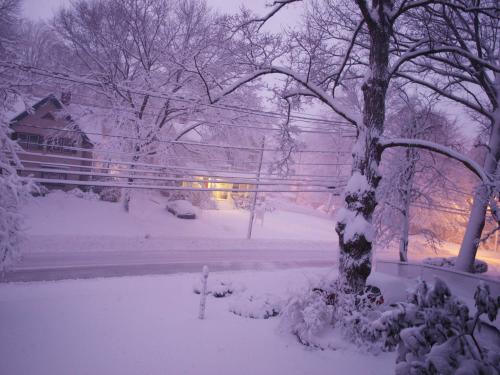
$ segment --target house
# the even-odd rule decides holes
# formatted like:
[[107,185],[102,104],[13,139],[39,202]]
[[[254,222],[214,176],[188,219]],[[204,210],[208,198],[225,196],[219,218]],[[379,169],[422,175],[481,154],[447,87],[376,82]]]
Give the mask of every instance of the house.
[[[195,176],[194,179],[199,181],[193,182],[182,181],[181,186],[186,187],[216,189],[222,189],[220,190],[214,190],[209,192],[210,199],[215,202],[216,207],[220,209],[245,208],[248,208],[250,203],[250,198],[254,195],[246,190],[255,190],[257,185],[249,183],[231,183],[228,179],[241,177],[242,179],[249,178],[248,174],[235,174],[234,172],[230,173],[218,172],[217,177]],[[265,193],[261,193],[261,199],[263,199]],[[242,190],[241,192],[236,190]]]
[[[60,180],[73,180],[86,181],[90,179],[90,175],[84,173],[91,172],[93,153],[92,154],[93,145],[88,137],[74,122],[69,114],[64,110],[71,98],[71,93],[63,93],[60,100],[53,95],[49,95],[33,105],[31,111],[23,111],[10,121],[10,126],[13,131],[12,138],[17,141],[23,150],[18,153],[24,167],[18,172],[22,176],[32,176],[34,180],[40,182],[48,188],[54,188],[68,190],[74,188],[76,184],[65,184]],[[55,182],[46,182],[50,178]]]

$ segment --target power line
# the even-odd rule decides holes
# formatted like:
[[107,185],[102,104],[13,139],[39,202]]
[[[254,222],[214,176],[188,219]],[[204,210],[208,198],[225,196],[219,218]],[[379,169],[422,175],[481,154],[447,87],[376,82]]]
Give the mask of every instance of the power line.
[[332,188],[332,184],[328,185],[313,183],[303,184],[299,183],[258,181],[256,180],[249,181],[241,180],[213,180],[212,181],[189,178],[162,177],[156,176],[146,176],[142,174],[127,174],[123,175],[94,172],[85,172],[72,169],[61,169],[39,168],[33,168],[26,167],[22,168],[19,168],[18,171],[47,173],[54,173],[72,175],[85,176],[104,177],[112,179],[150,180],[154,181],[181,182],[200,183],[198,184],[211,183],[242,184],[272,186],[294,186],[305,187],[310,186],[319,187]]
[[[263,149],[252,147],[241,146],[223,145],[212,144],[196,142],[178,141],[155,139],[151,141],[176,145],[184,145],[198,147],[207,147],[229,149],[236,149],[240,150],[251,151],[281,152],[284,150],[276,149]],[[22,127],[27,127],[41,129],[56,130],[62,132],[72,132],[82,134],[86,134],[131,140],[150,141],[150,140],[142,138],[129,136],[110,134],[106,134],[95,132],[85,132],[81,130],[65,129],[51,127],[23,124]],[[299,153],[311,153],[342,154],[349,154],[348,152],[342,151],[320,150],[298,150]]]
[[[250,109],[233,105],[211,104],[205,103],[189,99],[164,94],[151,91],[133,89],[119,85],[113,85],[134,94],[143,95],[147,95],[153,97],[175,101],[216,108],[267,117],[278,118],[284,120],[287,118],[278,112]],[[15,69],[51,78],[99,87],[105,86],[109,86],[109,84],[93,80],[79,78],[65,73],[50,71],[32,66],[3,61],[0,65],[6,68]],[[295,115],[291,114],[289,118],[307,122],[321,123],[353,127],[350,123],[343,121],[338,121],[322,119],[309,114],[303,115]]]
[[93,182],[74,180],[56,179],[34,178],[27,178],[25,179],[40,183],[53,184],[83,186],[127,188],[140,189],[149,189],[169,191],[193,191],[212,192],[219,191],[223,192],[250,193],[261,192],[270,193],[287,192],[292,193],[305,192],[336,193],[327,189],[305,189],[289,190],[267,189],[245,189],[223,188],[202,188],[180,187],[176,187],[157,185],[149,185],[129,183],[121,183],[103,182],[97,181]]
[[[58,144],[44,143],[27,142],[23,140],[18,142],[20,145],[24,145],[38,147],[45,147],[49,148],[53,147],[70,151],[78,151],[95,153],[104,154],[110,154],[130,156],[136,156],[143,157],[152,156],[152,153],[136,153],[119,151],[105,150],[94,148],[91,149],[73,146],[59,145]],[[349,163],[293,163],[293,166],[303,165],[320,166],[347,166],[352,165]],[[177,156],[173,157],[163,157],[162,160],[187,160],[192,161],[192,158],[188,157],[180,157]],[[210,163],[215,162],[222,162],[226,163],[229,161],[226,159],[214,159],[210,158]],[[247,161],[242,161],[241,164],[255,164],[258,162],[249,160]],[[278,162],[263,162],[263,164],[275,164]],[[66,131],[65,129],[60,131]]]
[[[252,120],[252,123],[263,125],[267,127],[261,127],[249,125],[244,125],[232,124],[219,121],[210,120],[191,117],[184,117],[189,121],[201,122],[200,126],[206,126],[215,127],[224,126],[228,127],[249,129],[280,132],[282,129],[274,127],[275,125],[269,123],[265,123]],[[291,130],[298,133],[325,134],[331,134],[338,135],[344,138],[355,136],[351,129],[348,130],[348,134],[342,136],[342,128],[335,131],[327,130],[322,130],[316,127],[310,127],[293,125]],[[95,107],[103,109],[116,110],[133,114],[138,112],[132,108],[123,108],[125,107],[116,108],[92,102],[91,104],[80,104],[78,105]],[[86,96],[80,93],[76,94],[72,93],[72,100],[74,97],[85,98],[95,101],[95,97]],[[148,110],[144,110],[143,113],[152,116],[156,116],[158,113],[153,113]],[[162,111],[163,109],[151,105],[147,106],[158,111]],[[225,118],[223,117],[224,120],[230,121],[234,121],[234,119]],[[43,87],[40,84],[36,86]],[[50,89],[45,88],[46,90]]]
[[[164,166],[150,163],[132,162],[121,161],[113,160],[99,159],[80,157],[50,154],[46,153],[38,153],[22,151],[17,151],[17,154],[21,155],[40,156],[48,157],[57,159],[68,160],[73,160],[82,161],[90,163],[92,162],[107,163],[118,164],[132,166],[141,166],[157,168],[165,170],[175,170],[200,171],[200,168],[193,168],[177,166]],[[254,172],[246,172],[226,170],[217,170],[215,169],[201,168],[205,171],[210,172],[210,171],[214,172],[229,173],[254,174]],[[301,174],[295,174],[292,176],[309,177],[318,177],[331,178],[332,176],[313,175]],[[263,174],[263,176],[272,176],[272,174],[266,173],[268,174]]]
[[[43,168],[43,167],[78,168],[78,169],[95,170],[118,172],[123,172],[124,168],[116,168],[100,166],[89,166],[76,164],[60,163],[55,163],[43,161],[29,160],[21,160],[22,164],[26,165],[30,164],[39,165]],[[335,177],[341,180],[330,180],[315,178],[266,177],[262,177],[261,180],[266,181],[285,181],[308,182],[323,182],[331,185],[336,184],[345,184],[346,177]],[[198,173],[189,173],[183,172],[182,175],[185,176],[191,177],[218,178],[235,179],[237,178],[250,181],[254,180],[256,177],[228,176],[227,173],[223,175],[219,174],[208,174],[201,172],[202,168]],[[134,169],[134,173],[160,173],[166,168],[159,166],[160,170]],[[113,173],[108,173],[107,176],[112,177]],[[50,168],[46,168],[45,171],[50,171]],[[176,175],[180,175],[182,173],[176,173]]]

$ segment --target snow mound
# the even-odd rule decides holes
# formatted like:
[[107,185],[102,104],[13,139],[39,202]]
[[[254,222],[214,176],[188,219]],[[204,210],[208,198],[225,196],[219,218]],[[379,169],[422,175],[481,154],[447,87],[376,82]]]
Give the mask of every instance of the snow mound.
[[[426,258],[421,261],[425,264],[438,267],[449,268],[454,268],[456,261],[457,257],[429,257],[431,258]],[[475,259],[473,267],[473,273],[486,273],[488,270],[488,264],[484,261],[477,259]]]
[[[206,294],[211,295],[217,298],[222,298],[231,295],[235,293],[244,291],[246,288],[243,284],[235,283],[226,280],[216,279],[210,279],[210,276],[207,282],[207,289]],[[193,287],[193,292],[196,294],[200,294],[202,289],[202,281],[198,280]]]
[[90,192],[85,192],[79,189],[79,188],[75,188],[66,192],[61,190],[55,190],[50,192],[50,195],[55,196],[62,196],[60,197],[68,196],[72,196],[74,197],[92,201],[97,201],[100,199],[99,195],[93,192],[89,191]]
[[267,294],[258,296],[247,294],[248,295],[243,295],[232,301],[229,307],[229,311],[239,316],[255,319],[267,319],[279,315],[285,302],[273,294]]

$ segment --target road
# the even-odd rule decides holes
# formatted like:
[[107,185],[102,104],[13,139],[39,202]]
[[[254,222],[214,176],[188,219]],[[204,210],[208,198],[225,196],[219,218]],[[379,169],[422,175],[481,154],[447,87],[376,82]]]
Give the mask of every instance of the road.
[[241,241],[237,244],[234,240],[214,242],[207,244],[218,248],[202,247],[203,242],[185,242],[183,250],[181,241],[165,242],[165,250],[158,250],[159,244],[155,244],[150,251],[145,245],[138,250],[133,250],[119,242],[112,247],[109,240],[105,249],[94,250],[98,247],[93,242],[91,248],[80,245],[77,251],[71,249],[69,244],[66,252],[60,240],[57,245],[51,240],[52,250],[39,237],[37,246],[33,239],[30,244],[34,249],[25,249],[22,260],[2,276],[2,282],[30,281],[48,281],[66,279],[178,273],[200,271],[203,265],[208,265],[211,270],[235,270],[330,266],[335,264],[337,257],[336,246],[326,242],[307,242],[291,244],[287,241]]

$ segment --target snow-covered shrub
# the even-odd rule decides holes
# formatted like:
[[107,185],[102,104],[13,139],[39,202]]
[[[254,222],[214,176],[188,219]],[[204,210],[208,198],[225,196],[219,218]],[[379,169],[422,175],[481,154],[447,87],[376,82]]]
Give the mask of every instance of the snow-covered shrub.
[[9,266],[19,258],[19,245],[21,237],[23,218],[20,212],[20,206],[29,196],[31,191],[35,189],[33,184],[24,179],[20,178],[17,173],[16,168],[21,166],[20,160],[15,156],[19,146],[10,139],[10,130],[6,122],[0,117],[0,225],[0,271],[4,271]]
[[[430,258],[424,258],[423,263],[428,265],[446,268],[454,268],[456,263],[457,257],[434,257]],[[488,268],[487,263],[479,259],[475,259],[473,267],[473,273],[483,273],[487,272]]]
[[277,316],[281,311],[283,307],[283,301],[274,295],[268,294],[256,296],[254,295],[243,295],[233,300],[229,307],[229,311],[237,315],[244,317],[256,319],[266,319]]
[[74,196],[78,198],[89,200],[99,200],[99,195],[91,191],[89,191],[85,192],[78,188],[74,188],[74,189],[68,191],[67,194]]
[[282,311],[282,328],[294,334],[300,342],[308,346],[323,348],[333,346],[321,338],[326,332],[336,329],[339,335],[350,341],[360,345],[365,349],[379,351],[379,335],[374,336],[371,326],[372,322],[380,316],[380,306],[384,302],[380,290],[376,287],[368,285],[362,293],[351,293],[339,284],[337,280],[333,282],[323,282],[318,286],[292,297]]
[[292,297],[283,309],[281,316],[281,329],[294,334],[301,343],[308,346],[318,346],[316,343],[316,337],[320,335],[326,329],[333,326],[334,320],[334,302],[326,298],[324,293],[319,288],[315,288],[303,293],[303,292]]
[[[475,329],[484,324],[480,319],[481,314],[487,314],[491,322],[496,318],[500,304],[500,299],[491,298],[488,285],[480,284],[474,296],[477,312],[474,317],[470,317],[468,307],[453,295],[443,281],[437,278],[435,283],[431,288],[425,281],[419,281],[414,291],[410,293],[407,303],[399,303],[376,319],[369,328],[372,337],[380,343],[381,348],[392,349],[398,344],[398,352],[396,374],[417,374],[421,375],[448,374],[480,374],[489,375],[500,374],[500,347],[492,347],[491,343],[478,340]],[[488,326],[496,331],[496,335],[500,338],[500,332],[492,326]]]
[[[234,293],[243,291],[246,288],[240,284],[234,284],[234,282],[217,279],[209,278],[207,284],[206,294],[211,295],[217,298],[225,297],[233,294]],[[193,292],[200,295],[202,288],[201,280],[198,280],[193,287]]]
[[122,189],[118,188],[107,187],[102,189],[98,192],[99,198],[99,199],[103,201],[108,202],[116,203],[120,201],[122,194]]

